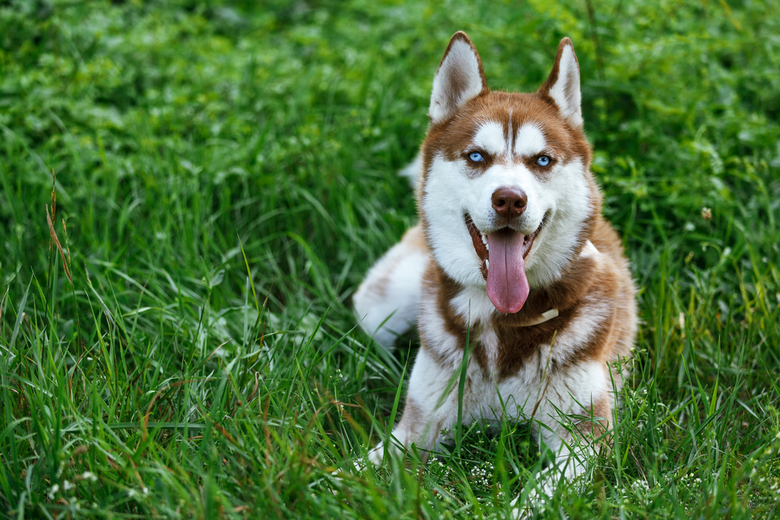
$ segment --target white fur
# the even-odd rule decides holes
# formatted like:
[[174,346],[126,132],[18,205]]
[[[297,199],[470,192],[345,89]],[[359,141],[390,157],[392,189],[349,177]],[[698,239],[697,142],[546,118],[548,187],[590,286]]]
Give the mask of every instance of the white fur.
[[480,126],[475,135],[473,141],[475,147],[481,149],[490,154],[496,156],[504,156],[507,152],[507,143],[504,135],[504,131],[501,124],[494,121],[490,121]]
[[558,77],[555,83],[550,89],[549,94],[557,104],[562,116],[569,121],[574,128],[580,128],[584,125],[581,110],[580,74],[579,69],[572,45],[565,45],[560,59]]
[[488,297],[484,287],[479,287],[470,286],[465,288],[452,299],[451,304],[457,314],[465,320],[471,328],[478,321],[484,322],[488,320],[492,314],[496,312],[495,307]]
[[411,185],[416,189],[418,181],[421,177],[421,173],[423,168],[423,160],[422,153],[418,153],[412,161],[405,167],[398,172],[401,176],[408,178]]
[[[488,326],[483,326],[480,331],[475,331],[474,335],[485,350],[487,355],[487,364],[492,367],[497,367],[498,353],[499,348],[498,343],[498,337],[494,329]],[[492,388],[488,388],[487,392],[496,391]],[[483,417],[488,417],[488,414],[483,414]]]
[[[478,57],[471,46],[463,40],[456,39],[452,44],[447,54],[444,58],[434,78],[429,115],[434,124],[450,117],[457,108],[476,96],[482,91],[484,84],[480,73]],[[453,80],[456,76],[465,80],[463,91],[453,92]]]
[[[539,444],[543,444],[555,454],[555,462],[536,476],[537,486],[529,485],[530,491],[522,508],[513,509],[513,518],[521,518],[526,516],[534,509],[543,508],[548,498],[553,495],[557,483],[561,478],[571,480],[586,471],[588,461],[594,454],[593,446],[570,434],[570,420],[567,414],[584,415],[582,411],[601,398],[608,396],[612,410],[606,367],[592,360],[570,368],[563,374],[555,376],[549,375],[543,379],[542,390],[537,390],[537,398],[523,400],[521,418],[528,417],[529,409],[537,408],[533,418],[541,424],[533,424],[533,432],[537,437]],[[511,383],[504,386],[503,391],[511,393],[513,403],[527,380],[520,373],[517,378],[519,384],[513,388]],[[544,360],[548,358],[543,351],[539,359]],[[510,504],[514,506],[519,502],[519,497]],[[508,414],[511,406],[506,406]]]
[[450,365],[456,366],[460,359],[461,355],[459,351],[457,338],[446,330],[444,320],[437,309],[435,295],[428,295],[423,297],[419,322],[419,330],[420,336],[431,348],[435,352]]
[[586,257],[597,257],[601,254],[593,244],[590,240],[587,240],[585,246],[582,251],[581,256]]
[[610,301],[592,301],[583,305],[567,326],[557,335],[552,352],[552,359],[561,362],[565,361],[568,357],[590,341],[594,333],[610,314],[610,308],[615,306]]
[[[407,331],[417,322],[423,274],[430,258],[427,252],[409,246],[406,242],[402,241],[389,250],[371,269],[353,298],[356,313],[364,330],[373,336],[376,341],[386,348],[392,347],[397,336]],[[386,279],[384,294],[379,291],[378,287],[381,279]]]
[[533,156],[538,154],[544,152],[547,144],[543,133],[538,124],[524,124],[519,130],[516,137],[514,153],[519,157]]
[[429,222],[428,239],[434,256],[447,273],[456,280],[471,285],[484,287],[485,283],[479,271],[479,259],[471,243],[471,239],[464,221],[464,209],[468,192],[478,179],[471,179],[467,176],[465,161],[448,162],[442,155],[437,155],[433,160],[425,185],[421,203]]
[[[461,361],[462,357],[452,358],[453,363],[443,365],[438,361],[434,360],[426,349],[419,350],[409,382],[409,396],[413,396],[415,405],[419,410],[419,416],[423,418],[423,423],[415,424],[404,420],[409,417],[405,414],[401,421],[394,429],[392,435],[400,444],[407,446],[413,441],[420,450],[430,450],[434,448],[441,430],[451,428],[457,419],[458,394],[457,385],[450,386],[450,379]],[[463,401],[464,423],[468,424],[475,418],[474,413],[479,408],[474,406],[473,398],[478,396],[470,391]],[[387,444],[379,443],[369,454],[369,460],[377,464],[381,463]],[[467,377],[473,381],[477,379],[479,369],[475,362],[469,362],[467,369]],[[393,443],[392,451],[397,453],[400,447]]]

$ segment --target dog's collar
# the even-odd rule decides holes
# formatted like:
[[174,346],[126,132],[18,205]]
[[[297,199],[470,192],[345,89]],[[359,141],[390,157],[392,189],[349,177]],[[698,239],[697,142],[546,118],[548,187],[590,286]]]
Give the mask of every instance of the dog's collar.
[[[521,325],[524,327],[539,325],[559,316],[559,312],[558,309],[552,308],[547,311],[542,313],[539,317]],[[595,254],[600,254],[596,247],[588,239],[580,255],[582,257],[591,256]]]
[[560,315],[558,309],[553,308],[543,313],[536,319],[526,323],[521,326],[528,327],[538,325],[546,322]]

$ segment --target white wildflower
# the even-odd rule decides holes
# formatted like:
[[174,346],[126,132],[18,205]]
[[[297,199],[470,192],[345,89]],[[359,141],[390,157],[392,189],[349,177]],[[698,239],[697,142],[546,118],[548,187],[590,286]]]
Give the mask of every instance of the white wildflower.
[[82,476],[80,476],[82,480],[88,480],[92,482],[97,482],[97,478],[92,472],[86,471],[85,472],[80,475]]

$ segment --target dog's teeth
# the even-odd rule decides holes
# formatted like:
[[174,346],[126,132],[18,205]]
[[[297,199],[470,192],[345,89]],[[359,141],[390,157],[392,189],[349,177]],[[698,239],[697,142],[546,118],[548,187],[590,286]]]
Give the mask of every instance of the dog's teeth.
[[485,261],[485,265],[487,271],[489,268],[489,260],[487,259]]
[[484,244],[486,249],[487,250],[489,251],[489,244],[487,243]]
[[485,245],[487,245],[487,238],[485,234],[482,234],[481,237],[482,243]]

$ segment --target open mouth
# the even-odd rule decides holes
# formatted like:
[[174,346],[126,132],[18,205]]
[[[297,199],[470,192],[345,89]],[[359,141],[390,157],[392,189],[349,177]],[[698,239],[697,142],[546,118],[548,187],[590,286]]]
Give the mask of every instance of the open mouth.
[[544,222],[531,234],[525,235],[508,227],[486,234],[480,232],[474,224],[469,214],[465,214],[465,220],[476,252],[482,262],[481,271],[487,282],[487,294],[497,309],[505,313],[516,313],[521,309],[527,298],[530,291],[525,271],[525,259],[531,249],[534,240],[539,233],[543,226]]

